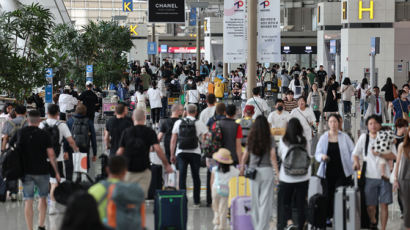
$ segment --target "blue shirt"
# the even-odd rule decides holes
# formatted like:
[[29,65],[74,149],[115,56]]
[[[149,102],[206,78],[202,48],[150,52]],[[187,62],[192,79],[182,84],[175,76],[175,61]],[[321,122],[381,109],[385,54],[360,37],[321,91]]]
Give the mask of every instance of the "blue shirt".
[[398,98],[393,101],[394,112],[395,110],[394,122],[398,119],[403,117],[402,110],[406,113],[408,113],[409,100],[408,102],[407,98],[405,101],[403,101]]
[[[353,166],[352,155],[354,148],[354,144],[350,137],[345,133],[338,131],[338,144],[342,163],[345,176],[347,177],[354,174]],[[316,161],[320,162],[320,165],[317,174],[318,177],[322,178],[326,178],[326,163],[322,159],[322,155],[327,155],[329,139],[328,138],[329,135],[326,131],[320,138],[316,150],[315,157]]]

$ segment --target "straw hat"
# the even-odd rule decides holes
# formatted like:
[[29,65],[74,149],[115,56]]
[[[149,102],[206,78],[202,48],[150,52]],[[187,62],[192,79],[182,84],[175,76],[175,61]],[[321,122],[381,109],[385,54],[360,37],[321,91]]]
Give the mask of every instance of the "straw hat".
[[228,149],[224,148],[220,148],[218,151],[213,154],[213,159],[220,163],[227,164],[232,164],[233,162],[230,151]]

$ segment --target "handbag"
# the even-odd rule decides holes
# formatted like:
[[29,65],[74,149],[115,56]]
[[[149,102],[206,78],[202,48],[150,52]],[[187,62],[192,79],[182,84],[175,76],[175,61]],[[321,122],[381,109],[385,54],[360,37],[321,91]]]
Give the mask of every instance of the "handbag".
[[76,173],[87,173],[87,154],[85,153],[73,153],[73,172]]
[[[396,178],[395,177],[395,173],[397,166],[397,161],[394,165],[393,170],[390,176],[390,180],[389,180],[391,184],[394,184]],[[398,175],[397,179],[400,178],[400,175],[403,169],[402,170],[403,166],[403,164],[404,156],[402,152],[402,156],[400,162],[400,166],[398,170]]]
[[[257,172],[256,168],[250,167],[249,167],[245,170],[244,175],[245,177],[250,179],[253,180],[256,178]],[[262,156],[260,156],[260,158],[258,162],[257,167],[259,167],[261,163],[262,159]]]
[[[364,188],[366,182],[366,178],[367,162],[365,161],[363,161],[363,164],[362,169],[360,174],[360,178],[358,182],[358,184],[360,188]],[[368,153],[369,137],[370,139],[369,134],[366,134],[365,151],[365,157],[367,158]]]
[[312,133],[315,134],[317,133],[317,130],[316,125],[315,127],[312,123],[311,125],[308,120],[298,108],[297,110],[305,119],[308,124],[308,126],[309,124],[312,130]]
[[399,101],[402,113],[402,118],[408,121],[409,123],[410,121],[410,119],[408,113],[405,113],[402,106],[401,99],[399,99]]

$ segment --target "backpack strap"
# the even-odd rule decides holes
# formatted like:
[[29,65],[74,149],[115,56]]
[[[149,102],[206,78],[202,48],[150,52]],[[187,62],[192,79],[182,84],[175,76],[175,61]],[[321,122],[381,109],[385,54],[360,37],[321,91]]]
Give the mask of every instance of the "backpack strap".
[[369,138],[370,140],[369,134],[366,134],[365,149],[364,150],[365,156],[367,159],[368,152]]

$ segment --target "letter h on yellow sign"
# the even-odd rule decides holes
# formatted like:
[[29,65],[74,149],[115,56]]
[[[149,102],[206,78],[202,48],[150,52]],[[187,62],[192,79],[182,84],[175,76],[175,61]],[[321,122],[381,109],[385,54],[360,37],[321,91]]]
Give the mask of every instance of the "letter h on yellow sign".
[[370,0],[370,7],[368,8],[363,8],[363,0],[360,0],[359,3],[359,19],[362,20],[363,16],[363,12],[369,12],[369,16],[371,20],[372,19],[374,18],[374,1],[372,0]]

